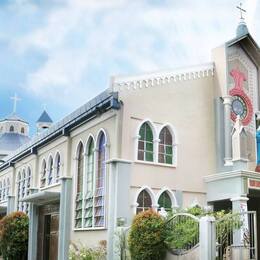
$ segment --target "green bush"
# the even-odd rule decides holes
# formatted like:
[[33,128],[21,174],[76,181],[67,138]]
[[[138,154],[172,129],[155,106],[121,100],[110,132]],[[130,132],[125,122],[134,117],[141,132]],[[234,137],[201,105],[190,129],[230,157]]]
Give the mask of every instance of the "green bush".
[[70,247],[69,254],[69,260],[105,260],[106,258],[106,246],[104,243],[100,243],[100,246],[96,248],[91,248],[82,246],[80,247],[73,243],[72,242]]
[[166,236],[166,228],[164,219],[156,212],[152,211],[153,210],[149,210],[138,214],[135,217],[132,224],[129,235],[129,246],[131,255],[131,259],[136,260],[159,260],[164,259],[166,252],[166,247],[164,243]]
[[18,259],[22,260],[27,258],[28,237],[29,221],[28,217],[25,213],[21,212],[14,212],[1,219],[0,224],[0,251],[3,259],[14,260]]

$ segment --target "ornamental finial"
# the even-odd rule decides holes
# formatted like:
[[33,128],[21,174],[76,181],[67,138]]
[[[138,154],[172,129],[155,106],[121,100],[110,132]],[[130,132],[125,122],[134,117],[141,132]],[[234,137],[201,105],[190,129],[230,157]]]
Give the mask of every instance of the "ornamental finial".
[[239,6],[235,7],[240,10],[240,19],[243,20],[244,20],[243,13],[243,12],[246,13],[246,10],[242,8],[242,3],[240,2]]
[[9,99],[12,99],[14,101],[13,108],[13,114],[17,113],[16,112],[17,106],[17,101],[20,101],[22,99],[18,97],[16,93],[15,94],[14,96]]

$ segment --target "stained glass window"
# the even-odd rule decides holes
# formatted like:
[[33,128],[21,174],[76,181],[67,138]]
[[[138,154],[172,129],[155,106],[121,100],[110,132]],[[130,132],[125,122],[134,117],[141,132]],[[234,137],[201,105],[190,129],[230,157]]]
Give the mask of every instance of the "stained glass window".
[[149,194],[146,190],[142,190],[139,195],[137,199],[138,207],[137,205],[136,213],[142,212],[151,208],[152,206],[152,202],[151,198]]
[[42,187],[40,188],[45,187],[46,183],[46,162],[44,159],[42,163],[41,176],[41,182],[40,187]]
[[158,159],[159,163],[172,164],[173,162],[173,148],[172,135],[167,127],[164,127],[161,131],[159,137],[160,140],[159,145],[159,150]]
[[77,228],[81,228],[82,226],[82,204],[83,186],[83,172],[84,156],[84,152],[83,145],[81,142],[78,147],[77,158],[77,184],[76,203],[75,202],[76,206],[75,212],[76,210],[75,219],[75,227]]
[[18,173],[17,180],[17,211],[22,211],[28,214],[29,210],[29,204],[25,202],[22,202],[21,199],[22,199],[30,193],[31,179],[32,175],[31,174],[31,170],[28,166],[27,172],[26,173],[25,169],[21,172]]
[[93,185],[94,177],[94,141],[92,137],[88,143],[87,152],[87,158],[86,173],[86,180],[84,183],[86,184],[85,195],[85,227],[92,227],[93,225],[93,201],[94,189]]
[[2,181],[0,181],[0,202],[2,199]]
[[55,180],[57,184],[59,182],[61,167],[61,160],[60,155],[61,154],[57,153],[55,161],[55,169],[56,171],[55,176]]
[[50,156],[48,166],[48,185],[51,185],[53,182],[53,160],[52,156]]
[[7,176],[6,187],[6,200],[8,198],[10,190],[10,180]]
[[2,197],[3,195],[3,200],[6,200],[6,182],[4,178],[3,185],[3,192]]
[[154,149],[153,144],[153,133],[151,128],[148,123],[144,123],[141,127],[139,132],[138,149],[138,160],[149,161],[153,161],[153,153]]
[[105,217],[104,219],[105,213],[105,176],[106,166],[105,159],[106,161],[105,144],[105,136],[102,132],[99,139],[98,150],[97,173],[96,176],[95,184],[95,188],[94,209],[94,226],[97,227],[103,227],[105,223]]
[[172,202],[170,197],[168,193],[166,192],[168,191],[166,191],[162,193],[159,198],[158,202],[159,206],[159,211],[162,207],[167,211],[171,211],[172,209]]

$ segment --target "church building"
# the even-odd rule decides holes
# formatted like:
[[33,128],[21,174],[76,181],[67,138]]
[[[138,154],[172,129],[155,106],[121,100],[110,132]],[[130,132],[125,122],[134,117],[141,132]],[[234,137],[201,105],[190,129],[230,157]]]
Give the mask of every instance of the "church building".
[[28,138],[28,123],[17,117],[11,116],[0,122],[0,151],[2,163],[0,167],[0,184],[8,180],[7,188],[0,190],[1,208],[6,208],[7,213],[18,210],[28,213],[30,219],[28,260],[36,260],[67,259],[70,242],[90,246],[96,246],[102,241],[107,243],[108,259],[113,259],[115,230],[118,225],[129,226],[135,214],[150,208],[160,212],[197,205],[204,207],[209,206],[216,210],[225,209],[236,211],[255,210],[260,224],[260,111],[259,107],[260,87],[260,49],[250,34],[243,18],[237,28],[235,38],[212,50],[212,61],[206,64],[168,71],[129,76],[120,76],[112,77],[110,86],[97,96],[55,124],[44,112],[37,122],[38,128],[37,134],[29,141],[10,153],[5,151],[12,145],[12,141],[6,146],[2,146],[1,139],[9,139],[4,135],[17,134],[15,145],[23,138]]

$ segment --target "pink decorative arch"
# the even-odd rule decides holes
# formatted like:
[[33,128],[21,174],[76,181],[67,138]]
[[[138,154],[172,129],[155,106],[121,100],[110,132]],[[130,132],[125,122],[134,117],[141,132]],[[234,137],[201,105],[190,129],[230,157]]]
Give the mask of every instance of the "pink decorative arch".
[[[240,96],[244,101],[247,107],[247,113],[246,117],[242,120],[242,124],[244,125],[248,125],[251,122],[253,114],[253,108],[252,103],[250,99],[244,91],[243,88],[243,82],[247,80],[245,74],[237,69],[233,69],[230,73],[230,74],[233,78],[235,83],[234,89],[233,87],[229,92],[230,95],[233,96]],[[231,118],[234,122],[235,121],[237,116],[236,115],[234,112],[231,112]]]

